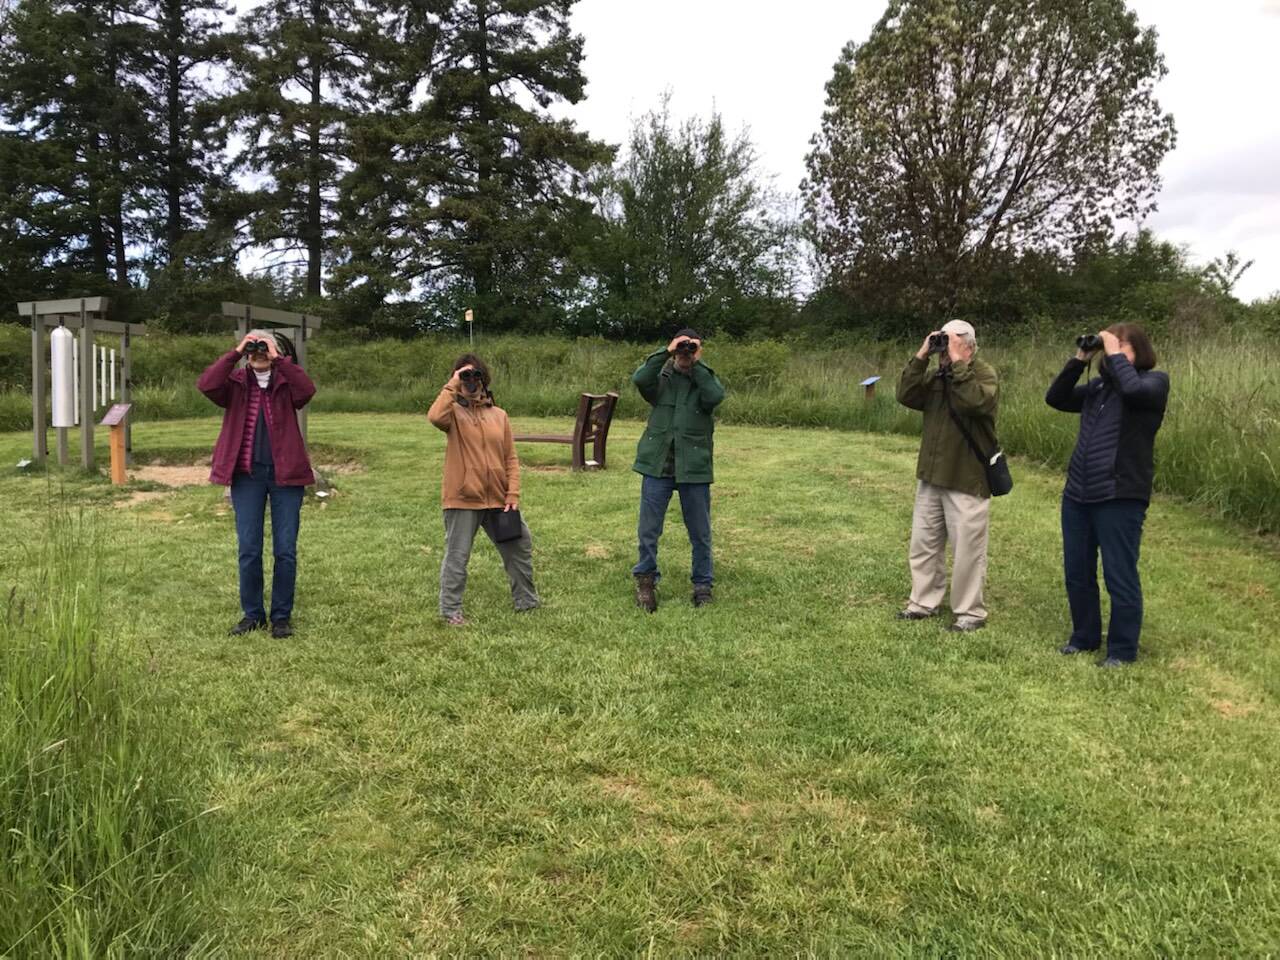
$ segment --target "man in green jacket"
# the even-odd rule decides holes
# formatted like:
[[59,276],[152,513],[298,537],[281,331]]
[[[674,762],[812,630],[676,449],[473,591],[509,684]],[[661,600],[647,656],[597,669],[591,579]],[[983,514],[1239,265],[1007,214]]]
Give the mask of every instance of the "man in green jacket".
[[[987,556],[990,492],[984,467],[955,422],[958,416],[981,451],[997,451],[995,428],[999,392],[996,371],[976,355],[975,329],[963,320],[952,320],[929,336],[901,374],[896,396],[901,404],[924,413],[923,433],[917,467],[917,487],[909,555],[912,585],[909,605],[897,615],[902,620],[922,620],[937,614],[946,590],[946,545],[950,538],[953,551],[953,573],[951,587],[952,632],[967,632],[985,627],[987,612],[983,600]],[[939,352],[930,348],[930,341],[939,333],[946,335],[946,348]],[[930,374],[929,356],[938,352],[939,367]]]
[[643,476],[638,531],[639,559],[634,569],[637,605],[649,613],[657,609],[656,585],[660,577],[657,562],[657,550],[671,496],[678,492],[682,514],[692,548],[693,605],[701,607],[712,600],[713,571],[710,514],[710,485],[713,480],[713,412],[723,399],[726,391],[710,367],[702,363],[702,337],[692,329],[681,329],[666,348],[652,353],[631,377],[643,397],[653,407],[632,468]]

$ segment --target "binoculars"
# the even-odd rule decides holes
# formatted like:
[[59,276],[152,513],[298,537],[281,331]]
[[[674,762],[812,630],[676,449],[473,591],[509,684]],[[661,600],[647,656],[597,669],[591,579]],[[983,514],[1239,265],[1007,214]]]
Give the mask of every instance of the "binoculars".
[[459,374],[460,380],[468,382],[475,381],[483,381],[483,376],[480,371],[473,369],[464,369]]
[[1093,352],[1101,349],[1103,345],[1100,337],[1095,334],[1086,334],[1078,337],[1076,341],[1077,346],[1081,351],[1088,352]]
[[267,342],[263,340],[254,340],[247,343],[244,348],[244,355],[248,356],[257,354],[265,356],[269,354],[269,350]]
[[936,333],[930,335],[928,343],[928,353],[932,354],[937,353],[942,353],[948,351],[949,335],[946,333]]
[[696,354],[700,345],[695,341],[686,339],[677,344],[675,350],[676,354],[680,354],[692,356]]

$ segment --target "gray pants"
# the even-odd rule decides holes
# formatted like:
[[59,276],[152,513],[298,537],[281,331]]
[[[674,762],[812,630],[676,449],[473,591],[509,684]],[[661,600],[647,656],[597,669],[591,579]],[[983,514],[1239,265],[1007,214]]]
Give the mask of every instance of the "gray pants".
[[[487,510],[445,509],[443,513],[445,530],[445,551],[441,566],[440,583],[440,614],[445,617],[460,614],[467,578],[467,567],[476,534],[482,527]],[[540,606],[540,601],[533,584],[532,541],[529,529],[522,521],[522,536],[518,539],[495,544],[501,556],[510,585],[516,611],[527,610]],[[485,532],[492,538],[488,528]]]

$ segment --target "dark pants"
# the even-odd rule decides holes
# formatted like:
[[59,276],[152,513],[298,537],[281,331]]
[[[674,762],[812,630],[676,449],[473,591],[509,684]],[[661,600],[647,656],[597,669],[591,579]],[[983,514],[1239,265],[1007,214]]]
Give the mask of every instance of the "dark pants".
[[1136,659],[1143,618],[1143,599],[1138,567],[1141,539],[1148,503],[1138,500],[1113,500],[1085,505],[1064,496],[1062,503],[1062,526],[1065,582],[1073,625],[1071,643],[1084,650],[1099,649],[1102,640],[1100,595],[1097,580],[1098,556],[1101,552],[1105,584],[1111,601],[1111,613],[1107,636],[1107,655],[1129,662]]
[[265,620],[263,597],[263,543],[266,504],[270,501],[274,561],[270,619],[274,621],[290,619],[294,601],[296,574],[296,544],[305,487],[276,485],[272,468],[255,467],[254,475],[238,473],[232,479],[231,498],[235,512],[239,551],[239,585],[241,605],[244,617],[258,621]]
[[713,579],[712,543],[710,518],[711,496],[709,483],[693,483],[677,484],[673,478],[657,478],[642,476],[641,503],[638,527],[639,559],[633,570],[634,575],[651,574],[660,577],[657,562],[658,542],[662,533],[666,515],[672,495],[678,491],[684,522],[692,548],[692,570],[691,579],[694,584],[712,585]]

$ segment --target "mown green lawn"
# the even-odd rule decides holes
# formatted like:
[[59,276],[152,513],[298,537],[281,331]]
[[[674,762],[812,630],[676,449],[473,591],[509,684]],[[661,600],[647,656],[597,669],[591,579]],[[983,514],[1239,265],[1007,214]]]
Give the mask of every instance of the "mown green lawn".
[[[190,766],[220,810],[205,820],[217,855],[201,865],[194,894],[208,904],[207,928],[229,956],[317,956],[727,954],[750,955],[1257,956],[1280,951],[1280,550],[1169,500],[1153,504],[1144,547],[1148,618],[1140,664],[1115,672],[1055,653],[1067,632],[1057,533],[1058,477],[1016,463],[1017,491],[993,507],[988,630],[969,637],[892,619],[904,599],[915,449],[908,438],[818,431],[730,428],[719,431],[714,511],[718,602],[697,612],[688,605],[688,549],[675,506],[668,520],[661,610],[650,618],[633,608],[631,585],[638,478],[627,469],[640,425],[616,423],[609,472],[572,475],[565,448],[524,444],[526,501],[544,610],[514,615],[495,550],[479,540],[466,602],[471,627],[451,630],[436,620],[443,437],[416,416],[323,414],[310,421],[317,461],[360,465],[336,474],[330,501],[308,500],[301,530],[297,635],[289,642],[225,637],[237,614],[233,523],[219,487],[189,487],[125,507],[102,481],[21,475],[10,466],[30,449],[27,434],[0,436],[3,583],[24,582],[25,549],[53,493],[87,504],[111,534],[113,634],[186,739]],[[138,425],[136,450],[188,462],[213,444],[213,419]],[[522,420],[516,426],[546,431],[566,422]]]

